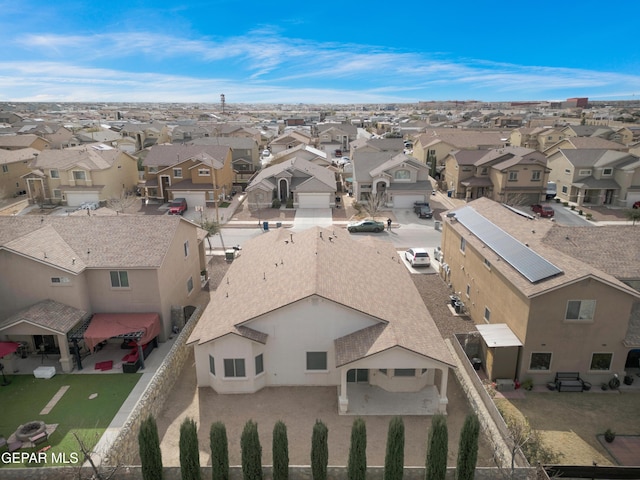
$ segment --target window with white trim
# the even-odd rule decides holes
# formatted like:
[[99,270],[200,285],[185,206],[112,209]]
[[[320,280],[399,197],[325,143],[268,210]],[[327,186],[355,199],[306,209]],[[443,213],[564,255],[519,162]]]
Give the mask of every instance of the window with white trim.
[[511,171],[509,172],[508,173],[508,181],[517,181],[518,179],[518,172],[516,171]]
[[129,288],[128,271],[110,271],[110,275],[111,283],[112,288]]
[[551,362],[552,354],[551,352],[532,352],[530,359],[529,370],[535,370],[546,371],[550,370],[550,366]]
[[84,171],[73,170],[73,179],[81,181],[86,180],[86,172]]
[[198,169],[198,175],[201,176],[210,176],[210,170],[208,169]]
[[591,170],[589,169],[579,169],[578,174],[580,176],[587,176],[591,175]]
[[173,177],[176,178],[182,178],[182,168],[174,168],[173,171]]
[[470,284],[467,284],[466,288],[466,292],[465,293],[467,298],[470,298],[471,289]]
[[51,169],[49,173],[50,173],[50,178],[54,179],[58,179],[60,178],[59,174],[59,170],[55,169]]
[[53,189],[53,197],[57,199],[61,199],[62,198],[62,194],[61,190],[57,189]]
[[55,285],[67,284],[70,283],[70,279],[67,277],[51,277],[51,283]]
[[193,291],[194,287],[193,277],[189,277],[189,278],[187,281],[187,290],[189,294]]
[[460,250],[463,252],[465,252],[466,246],[466,240],[463,236],[461,239],[460,246]]
[[255,357],[255,374],[258,375],[262,373],[263,373],[264,369],[263,354],[260,354]]
[[613,353],[593,353],[591,358],[590,369],[592,371],[607,371],[611,369],[611,365],[613,356]]
[[327,371],[327,352],[306,352],[306,370],[318,370]]
[[612,176],[613,174],[613,169],[611,168],[604,168],[602,172],[602,176]]
[[564,186],[562,186],[561,190],[563,194],[567,194],[568,192],[568,188],[565,184]]
[[484,321],[487,323],[491,322],[490,321],[491,312],[489,308],[487,307],[485,307],[484,314]]
[[394,179],[396,180],[400,180],[404,181],[411,180],[411,173],[409,170],[405,169],[401,169],[394,172]]
[[8,165],[4,164],[2,166],[2,172],[4,173],[8,173],[9,170]]
[[209,363],[210,373],[215,376],[216,375],[215,366],[215,360],[213,356],[209,355]]
[[532,174],[531,181],[540,181],[541,179],[541,173],[543,173],[539,170],[535,170],[530,173]]
[[245,364],[245,360],[242,358],[238,359],[224,359],[224,371],[225,377],[231,378],[246,377]]
[[596,300],[568,300],[566,309],[565,320],[574,321],[589,321],[593,320],[595,311]]
[[184,256],[187,257],[189,256],[189,240],[185,241],[183,247],[184,245]]

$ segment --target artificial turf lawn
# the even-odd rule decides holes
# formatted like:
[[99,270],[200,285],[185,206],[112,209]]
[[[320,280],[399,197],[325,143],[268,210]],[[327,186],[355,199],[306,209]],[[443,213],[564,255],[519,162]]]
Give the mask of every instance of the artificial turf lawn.
[[[15,375],[10,377],[11,384],[0,388],[0,436],[7,438],[22,424],[32,421],[43,421],[47,424],[59,424],[47,441],[32,449],[20,449],[29,452],[36,451],[48,445],[52,445],[47,458],[53,458],[52,452],[59,457],[63,452],[69,460],[73,453],[81,458],[79,445],[73,434],[75,432],[89,450],[93,448],[142,375],[137,374],[110,374],[56,375],[50,379],[38,379],[30,375]],[[66,385],[70,387],[49,413],[45,415],[39,414],[61,387]],[[20,467],[20,464],[0,462],[0,467]],[[94,399],[88,399],[91,394],[98,394]]]

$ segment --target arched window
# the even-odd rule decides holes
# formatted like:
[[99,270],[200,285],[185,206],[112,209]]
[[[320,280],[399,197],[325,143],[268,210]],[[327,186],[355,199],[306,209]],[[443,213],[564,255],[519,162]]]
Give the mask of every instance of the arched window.
[[395,171],[394,175],[394,179],[397,180],[409,180],[411,179],[411,175],[410,171],[405,169],[403,169]]

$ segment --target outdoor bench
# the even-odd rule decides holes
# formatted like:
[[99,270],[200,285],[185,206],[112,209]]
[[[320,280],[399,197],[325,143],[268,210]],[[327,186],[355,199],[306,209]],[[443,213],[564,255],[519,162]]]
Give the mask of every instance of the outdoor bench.
[[579,372],[557,372],[555,377],[555,381],[556,389],[560,392],[564,391],[569,392],[582,392],[585,388],[585,383],[580,377]]
[[47,441],[48,437],[48,436],[46,432],[42,432],[38,434],[31,437],[29,437],[30,442],[31,442],[35,445]]

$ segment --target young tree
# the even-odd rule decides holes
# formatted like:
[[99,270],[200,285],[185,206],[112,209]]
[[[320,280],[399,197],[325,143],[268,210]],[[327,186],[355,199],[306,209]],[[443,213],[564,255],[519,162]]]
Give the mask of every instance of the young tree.
[[347,469],[347,475],[349,480],[365,480],[366,474],[366,426],[364,420],[358,416],[353,422],[351,434],[351,441]]
[[456,472],[456,480],[473,480],[476,466],[478,449],[478,443],[480,428],[479,420],[476,414],[472,413],[467,415],[462,429],[460,438]]
[[433,417],[431,427],[428,438],[428,446],[426,466],[426,473],[425,480],[444,480],[446,476],[447,466],[448,444],[448,429],[445,415],[438,414]]
[[385,196],[382,192],[378,192],[374,195],[370,194],[367,199],[362,205],[362,207],[369,216],[373,219],[375,219],[376,215],[380,212],[385,205]]
[[199,448],[197,434],[197,426],[195,421],[188,417],[182,423],[180,429],[179,447],[181,474],[183,480],[201,480],[201,474],[199,456]]
[[632,221],[633,226],[634,225],[638,222],[640,221],[640,208],[637,208],[633,209],[629,209],[625,211],[625,215],[627,219],[627,220]]
[[212,247],[210,238],[220,232],[219,224],[212,220],[208,218],[203,218],[200,224],[201,228],[207,232],[206,238],[209,246],[209,250],[212,250]]
[[272,453],[273,463],[273,480],[288,480],[289,466],[288,445],[287,430],[286,426],[282,421],[278,421],[275,425],[273,431]]
[[151,414],[141,423],[138,437],[139,451],[141,466],[142,476],[144,480],[161,480],[163,477],[163,468],[160,444],[156,421]]
[[210,432],[210,441],[212,472],[212,480],[229,480],[229,467],[228,442],[225,425],[220,422],[216,422],[211,425]]
[[404,425],[402,417],[396,416],[391,419],[389,424],[386,450],[384,474],[384,480],[402,480],[404,467]]
[[328,453],[328,430],[325,424],[321,420],[316,420],[313,429],[312,438],[311,461],[312,476],[313,480],[327,480]]
[[241,451],[243,476],[244,480],[262,480],[262,451],[258,433],[258,428],[257,423],[252,420],[248,420],[245,425],[244,429],[241,436]]

